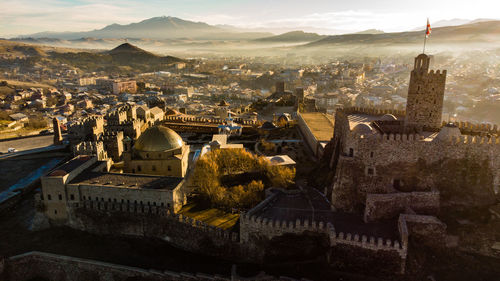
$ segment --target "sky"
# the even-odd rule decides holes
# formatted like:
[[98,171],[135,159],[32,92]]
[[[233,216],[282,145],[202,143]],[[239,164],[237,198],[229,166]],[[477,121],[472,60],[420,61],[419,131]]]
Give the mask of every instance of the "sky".
[[378,29],[386,32],[410,30],[424,25],[428,16],[432,22],[456,18],[465,19],[489,18],[499,19],[500,0],[420,0],[416,1],[396,0],[248,0],[117,0],[0,0],[0,37],[11,37],[45,31],[85,31],[102,28],[112,23],[127,24],[158,16],[173,16],[188,20],[205,22],[211,24],[224,24],[247,28],[275,28],[282,27],[312,31],[317,30],[321,33],[333,33],[337,31],[359,31],[369,29]]

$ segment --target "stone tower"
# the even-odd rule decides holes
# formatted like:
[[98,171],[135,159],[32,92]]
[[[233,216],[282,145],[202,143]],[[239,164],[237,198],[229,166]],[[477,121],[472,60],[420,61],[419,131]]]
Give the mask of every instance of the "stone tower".
[[275,89],[276,87],[275,92],[278,93],[283,93],[285,90],[285,82],[281,81],[279,81],[275,83]]
[[414,69],[411,72],[408,92],[405,122],[405,127],[420,130],[432,130],[439,129],[441,125],[442,112],[446,77],[446,70],[440,71],[429,70],[430,58],[424,54],[420,54],[415,59]]
[[62,143],[63,138],[62,137],[61,130],[60,126],[59,121],[57,118],[53,118],[53,122],[54,138],[54,142],[53,140],[54,145],[61,145]]

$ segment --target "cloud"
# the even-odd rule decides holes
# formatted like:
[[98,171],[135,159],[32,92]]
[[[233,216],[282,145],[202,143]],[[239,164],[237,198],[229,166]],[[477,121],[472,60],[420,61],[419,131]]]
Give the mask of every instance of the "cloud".
[[3,0],[0,12],[0,24],[2,27],[0,34],[16,34],[29,33],[49,30],[52,31],[80,31],[101,28],[110,23],[128,23],[144,19],[144,16],[137,9],[133,9],[137,3],[134,2],[122,1],[118,4],[114,4],[108,1],[83,1],[71,3],[55,0],[41,0],[36,2],[24,0]]
[[157,16],[166,15],[176,16],[188,20],[200,21],[212,24],[226,24],[249,28],[271,28],[275,27],[300,28],[312,27],[318,30],[345,30],[352,31],[376,28],[386,31],[399,31],[411,29],[424,24],[426,16],[435,21],[448,18],[497,18],[496,12],[500,6],[500,2],[489,0],[475,0],[474,4],[465,0],[422,0],[422,2],[402,3],[396,0],[381,0],[385,5],[371,1],[349,1],[335,4],[331,1],[321,0],[309,0],[305,3],[298,0],[254,0],[250,1],[218,0],[67,0],[0,0],[0,36],[13,35],[24,35],[44,31],[84,31],[101,28],[112,23],[126,24]]

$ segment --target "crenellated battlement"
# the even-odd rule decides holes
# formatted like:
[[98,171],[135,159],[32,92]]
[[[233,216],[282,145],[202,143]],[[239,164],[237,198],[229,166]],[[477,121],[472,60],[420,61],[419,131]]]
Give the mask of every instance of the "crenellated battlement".
[[77,155],[96,155],[98,158],[98,160],[102,160],[107,159],[107,154],[105,150],[104,149],[104,145],[102,141],[85,141],[77,144],[72,147],[73,154],[76,156]]
[[427,77],[427,79],[432,81],[433,80],[439,81],[440,80],[446,80],[447,70],[434,70],[424,71],[414,70],[414,75],[428,76]]
[[249,232],[254,232],[264,236],[270,239],[274,237],[289,233],[300,234],[306,231],[326,233],[329,237],[331,247],[340,244],[353,246],[376,251],[380,250],[397,251],[400,256],[406,256],[407,247],[396,240],[387,239],[353,233],[336,232],[334,225],[329,222],[319,222],[306,220],[286,221],[274,220],[253,215],[246,214],[242,214],[240,218],[240,243],[247,243],[250,236]]
[[83,127],[87,127],[89,128],[98,126],[104,123],[104,119],[103,116],[91,116],[83,119],[82,121],[76,122],[69,127],[71,127],[75,126],[76,127],[80,126]]
[[[462,133],[462,134],[477,133],[484,133],[497,134],[499,133],[498,126],[497,124],[483,123],[476,123],[465,121],[456,121],[451,123],[455,125],[455,126],[459,128]],[[443,126],[448,124],[449,123],[444,121],[442,122]]]
[[[211,124],[222,124],[227,121],[226,120],[218,118],[210,118],[198,117],[176,116],[165,116],[164,120],[165,122],[182,123],[190,123]],[[235,118],[232,120],[236,123],[246,125],[255,125],[256,121],[252,120],[248,120],[241,118]]]
[[384,109],[377,108],[371,107],[349,107],[345,108],[336,110],[339,111],[347,115],[354,114],[378,115],[392,114],[393,115],[397,117],[403,117],[407,114],[404,110]]
[[102,134],[102,139],[105,141],[112,140],[118,138],[123,138],[123,131],[119,131],[107,130]]
[[71,207],[75,209],[81,208],[101,212],[118,212],[149,216],[159,216],[182,224],[191,227],[198,229],[208,234],[213,237],[227,241],[238,242],[239,238],[238,233],[227,230],[211,225],[209,225],[204,222],[180,214],[176,214],[168,208],[159,206],[149,205],[132,202],[128,203],[86,200],[84,200],[80,203],[72,203]]
[[491,136],[493,137],[480,136],[464,135],[463,136],[457,137],[450,137],[448,141],[451,144],[457,145],[459,144],[486,145],[500,145],[500,137]]
[[108,122],[117,123],[119,124],[127,120],[127,112],[126,110],[122,110],[118,109],[114,111],[109,113],[106,115],[106,119]]
[[[355,139],[359,141],[373,142],[376,141],[389,144],[399,142],[418,142],[427,144],[431,145],[435,144],[436,139],[433,141],[425,141],[424,136],[417,134],[383,134],[375,135],[371,137],[367,137],[366,135],[358,134],[353,133],[351,136]],[[451,145],[458,145],[462,144],[467,145],[500,145],[500,137],[492,136],[481,136],[467,135],[463,135],[458,137],[454,136],[450,136],[445,143]]]

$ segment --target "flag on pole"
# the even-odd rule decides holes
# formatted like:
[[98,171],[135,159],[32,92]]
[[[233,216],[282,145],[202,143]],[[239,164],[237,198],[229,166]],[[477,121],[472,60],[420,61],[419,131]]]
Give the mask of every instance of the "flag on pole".
[[426,38],[428,38],[431,32],[431,27],[429,21],[429,19],[427,19],[426,32]]

